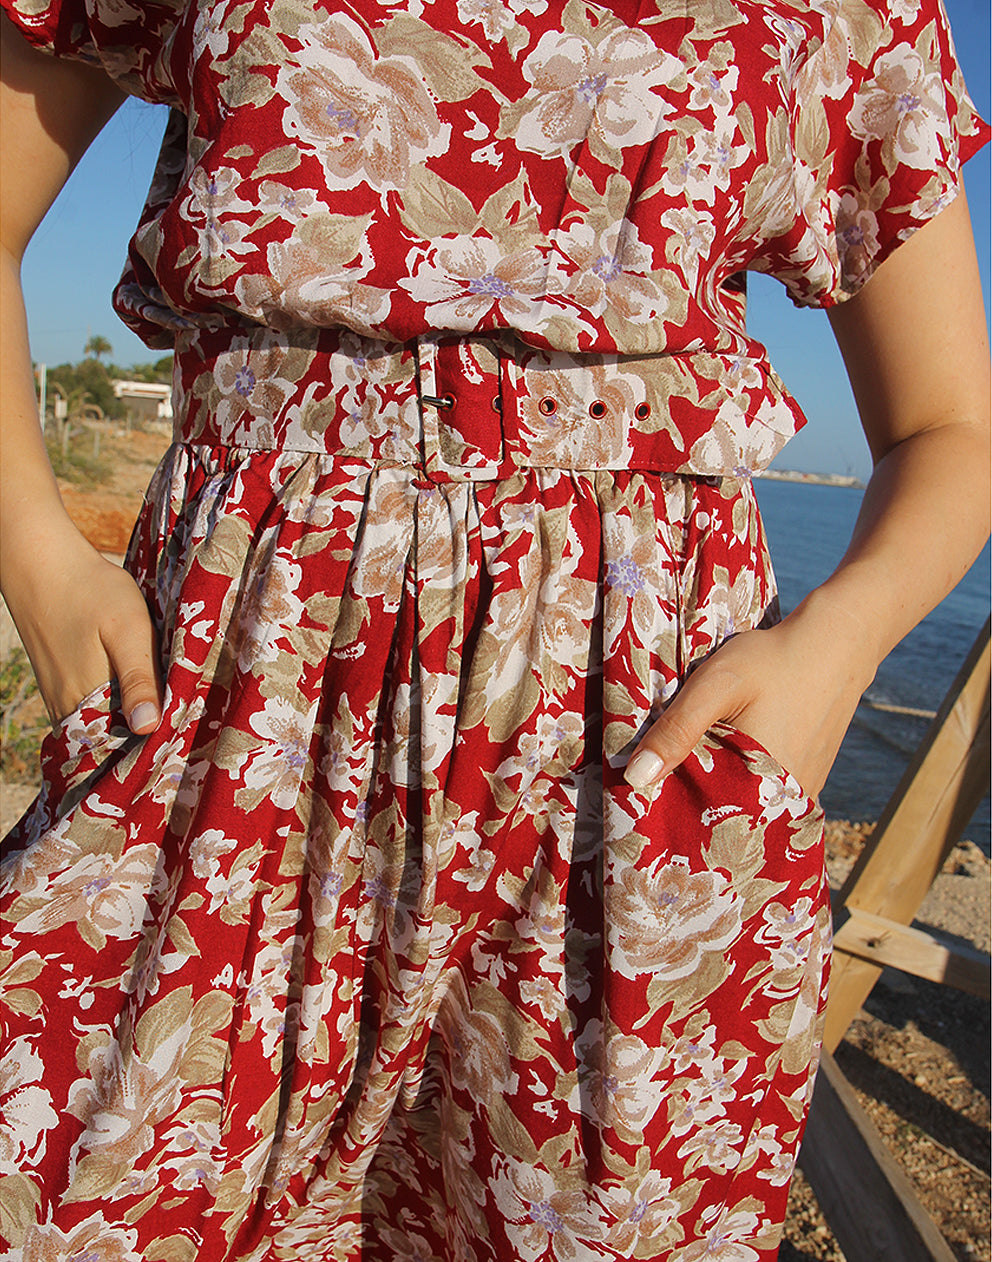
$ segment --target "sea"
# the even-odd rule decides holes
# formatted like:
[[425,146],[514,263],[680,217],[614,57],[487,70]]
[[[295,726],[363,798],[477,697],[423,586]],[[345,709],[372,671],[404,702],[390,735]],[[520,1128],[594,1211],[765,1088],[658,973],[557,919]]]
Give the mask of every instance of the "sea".
[[[881,705],[933,712],[938,708],[989,615],[992,581],[989,545],[955,589],[883,661],[857,712],[820,798],[828,819],[877,820],[929,725],[929,719],[875,708]],[[754,483],[771,549],[784,614],[794,608],[810,589],[829,576],[847,547],[864,492],[858,488],[758,479]],[[990,847],[990,801],[987,795],[963,833],[988,854]]]

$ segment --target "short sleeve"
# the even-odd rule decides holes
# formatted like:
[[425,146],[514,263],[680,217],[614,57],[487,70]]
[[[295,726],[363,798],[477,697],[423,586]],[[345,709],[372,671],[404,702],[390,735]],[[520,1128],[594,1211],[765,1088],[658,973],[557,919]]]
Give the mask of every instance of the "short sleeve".
[[179,21],[187,5],[185,0],[93,0],[0,0],[4,12],[31,45],[55,56],[86,62],[103,68],[127,92],[153,102],[178,104],[169,68],[171,47]]
[[824,39],[796,76],[791,125],[794,194],[798,208],[795,228],[781,243],[770,269],[781,278],[796,305],[830,307],[854,295],[890,253],[958,194],[961,165],[988,141],[990,133],[968,96],[941,0],[835,0]]

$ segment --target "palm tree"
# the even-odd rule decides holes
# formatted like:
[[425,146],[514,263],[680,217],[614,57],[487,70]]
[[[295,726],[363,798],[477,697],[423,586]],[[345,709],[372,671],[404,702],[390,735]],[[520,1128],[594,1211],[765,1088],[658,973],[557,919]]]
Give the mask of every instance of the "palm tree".
[[94,335],[89,338],[84,348],[84,355],[92,355],[99,361],[100,356],[105,353],[109,355],[112,351],[112,346],[107,339],[99,335]]

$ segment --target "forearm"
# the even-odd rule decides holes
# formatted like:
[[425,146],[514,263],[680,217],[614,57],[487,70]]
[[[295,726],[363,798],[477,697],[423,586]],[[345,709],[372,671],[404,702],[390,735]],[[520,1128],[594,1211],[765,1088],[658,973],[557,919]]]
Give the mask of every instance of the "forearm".
[[45,542],[38,534],[39,523],[48,523],[54,532],[69,525],[45,448],[38,413],[18,264],[9,251],[0,247],[0,324],[5,332],[0,344],[0,387],[2,439],[0,443],[0,579],[5,591],[30,569],[33,551]]
[[75,533],[64,511],[48,460],[39,424],[20,275],[21,259],[32,235],[91,140],[123,101],[121,90],[98,69],[49,57],[29,47],[4,16],[0,16],[0,125],[0,327],[4,332],[0,345],[0,571],[6,595],[34,590],[40,549],[60,548]]
[[989,433],[983,423],[954,423],[915,433],[889,450],[876,466],[866,491],[850,546],[834,574],[803,603],[800,619],[828,658],[843,654],[850,659],[850,668],[867,684],[885,655],[955,586],[975,559],[989,534]]

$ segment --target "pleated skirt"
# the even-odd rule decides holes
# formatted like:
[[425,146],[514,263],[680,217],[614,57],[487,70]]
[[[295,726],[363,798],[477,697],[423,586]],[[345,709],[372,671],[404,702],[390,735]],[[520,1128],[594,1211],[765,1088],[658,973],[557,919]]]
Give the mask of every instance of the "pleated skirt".
[[127,560],[159,627],[167,696],[162,726],[148,738],[129,734],[112,682],[88,698],[45,739],[43,792],[7,842],[0,963],[4,976],[3,1231],[11,1259],[99,1258],[103,1262],[496,1262],[610,1259],[746,1262],[774,1258],[815,1065],[829,935],[820,810],[785,769],[743,733],[719,725],[653,794],[632,790],[621,777],[629,752],[690,669],[730,635],[774,617],[774,583],[750,482],[659,473],[522,469],[503,479],[436,483],[411,464],[200,444],[175,444],[156,473]]

